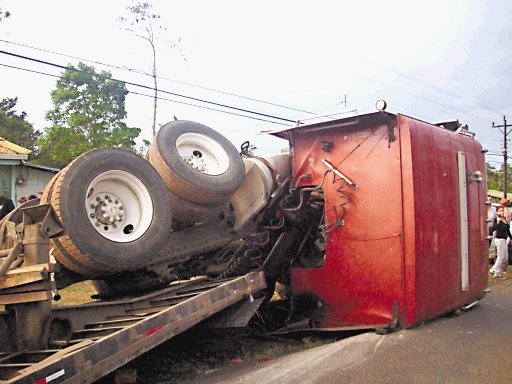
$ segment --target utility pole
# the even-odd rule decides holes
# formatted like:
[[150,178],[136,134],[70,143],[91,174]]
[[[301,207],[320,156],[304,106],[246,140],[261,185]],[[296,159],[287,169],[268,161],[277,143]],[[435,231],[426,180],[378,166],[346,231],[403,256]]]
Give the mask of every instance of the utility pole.
[[[506,116],[503,116],[503,125],[495,125],[493,121],[492,126],[494,128],[498,128],[503,134],[503,148],[504,177],[504,193],[503,197],[507,200],[507,189],[508,173],[508,169],[507,161],[508,157],[507,146],[507,136],[511,132],[507,130],[507,128],[512,126],[512,123],[511,125],[507,125]],[[503,128],[503,130],[502,130],[499,128]]]

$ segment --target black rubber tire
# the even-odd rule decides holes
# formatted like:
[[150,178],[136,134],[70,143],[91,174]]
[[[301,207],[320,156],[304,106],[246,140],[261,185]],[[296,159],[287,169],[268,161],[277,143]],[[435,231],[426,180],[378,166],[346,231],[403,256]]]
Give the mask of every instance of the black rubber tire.
[[183,223],[190,223],[209,222],[218,218],[225,208],[225,204],[209,205],[203,205],[189,201],[178,196],[172,195],[171,198],[171,205],[174,219],[176,218]]
[[[64,226],[67,234],[51,241],[54,247],[53,254],[58,261],[70,270],[89,277],[97,277],[125,271],[139,269],[150,263],[151,259],[161,248],[170,232],[172,219],[168,191],[159,175],[149,163],[135,154],[121,149],[104,148],[93,150],[82,155],[76,159],[65,168],[46,186],[40,203],[51,203]],[[119,170],[127,172],[139,179],[147,188],[153,203],[152,221],[145,233],[132,242],[114,242],[100,235],[89,220],[84,204],[89,184],[99,175],[109,170]]]
[[[216,205],[225,204],[243,181],[245,174],[244,164],[240,155],[232,143],[219,133],[209,127],[195,122],[179,120],[168,123],[159,130],[148,152],[149,161],[161,175],[171,194],[191,202],[204,205],[212,204]],[[220,145],[225,152],[229,160],[229,167],[224,173],[217,175],[208,175],[194,169],[185,162],[177,151],[177,139],[184,133],[195,133],[206,136]]]

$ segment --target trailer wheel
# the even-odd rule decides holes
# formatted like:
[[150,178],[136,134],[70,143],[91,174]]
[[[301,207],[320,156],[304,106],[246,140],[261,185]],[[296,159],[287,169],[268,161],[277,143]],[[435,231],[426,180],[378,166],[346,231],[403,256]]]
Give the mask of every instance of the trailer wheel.
[[55,258],[67,268],[87,276],[100,276],[139,268],[148,263],[153,255],[157,253],[165,241],[171,226],[171,214],[168,193],[159,175],[145,160],[130,152],[120,149],[104,148],[90,151],[77,158],[59,173],[46,188],[41,201],[51,203],[61,220],[66,231],[66,235],[53,240]]
[[179,208],[182,204],[175,202],[184,200],[199,206],[207,212],[210,206],[225,205],[242,182],[245,174],[244,164],[235,147],[223,136],[214,130],[201,124],[189,121],[174,121],[163,126],[156,135],[148,153],[148,159],[162,177],[172,196],[179,198],[170,201],[177,209],[176,219],[188,220],[187,215],[180,217]]

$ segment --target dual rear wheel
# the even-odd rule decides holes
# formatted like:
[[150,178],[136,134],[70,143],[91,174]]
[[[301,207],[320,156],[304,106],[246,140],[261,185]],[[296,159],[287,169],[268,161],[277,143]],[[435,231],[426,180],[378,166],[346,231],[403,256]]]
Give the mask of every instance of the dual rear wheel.
[[203,125],[187,121],[177,121],[162,126],[148,152],[149,162],[133,153],[121,149],[109,148],[96,149],[79,156],[52,179],[43,192],[41,203],[51,203],[63,224],[67,234],[52,241],[54,258],[67,268],[82,275],[94,278],[139,270],[151,264],[152,259],[162,247],[171,231],[172,218],[187,225],[214,219],[222,210],[242,181],[245,173],[242,159],[232,144],[217,132]]

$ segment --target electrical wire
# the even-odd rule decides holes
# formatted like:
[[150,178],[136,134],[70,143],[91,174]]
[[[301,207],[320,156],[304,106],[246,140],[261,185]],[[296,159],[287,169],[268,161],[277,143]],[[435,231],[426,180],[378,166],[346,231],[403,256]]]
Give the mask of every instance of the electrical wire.
[[470,112],[466,112],[439,102],[429,99],[419,95],[414,94],[388,84],[380,82],[364,76],[358,75],[357,76],[367,81],[372,82],[385,87],[396,90],[397,91],[406,94],[410,96],[415,97],[434,104],[465,114],[484,121],[489,122],[493,122],[490,120],[482,117],[471,113]]
[[[3,39],[0,39],[1,42],[43,52],[101,65],[107,67],[121,70],[145,75],[151,77],[152,75],[143,71],[126,67],[120,67],[99,61],[87,59],[54,51],[15,42]],[[193,87],[231,96],[252,101],[266,104],[299,112],[310,114],[317,116],[317,113],[287,106],[254,98],[248,97],[233,93],[219,90],[173,79],[157,76],[157,78]],[[407,80],[417,83],[441,93],[464,100],[461,96],[443,89],[427,82],[385,66],[381,64],[372,63]],[[387,84],[376,82],[375,80],[360,76],[364,79],[370,81],[375,82],[380,85],[404,92],[414,97],[419,97],[429,102],[433,102],[437,104],[456,111],[460,113],[464,113],[483,120],[489,121],[489,120],[473,114],[454,108],[442,103],[435,102],[429,99],[417,95],[411,94]],[[499,112],[484,107],[480,107],[495,113]],[[479,136],[490,138],[490,137],[479,132]],[[357,98],[351,95],[352,98]]]
[[[271,102],[241,95],[208,87],[168,78],[160,76],[155,76],[159,79],[210,91],[243,99],[270,105],[277,107],[313,115],[316,115],[316,113]],[[153,77],[153,75],[138,69],[134,69],[126,67],[121,67],[98,61],[82,58],[53,51],[35,47],[2,39],[0,39],[0,42],[19,46],[39,51],[53,54],[61,56],[95,64],[111,68],[130,72],[140,74],[151,77]]]
[[[373,62],[373,64],[393,73],[398,76],[406,79],[412,82],[415,82],[426,87],[436,91],[443,94],[465,101],[463,97],[455,93],[446,90],[436,86],[430,83],[425,81],[403,73],[392,68],[382,65],[383,64]],[[502,115],[502,113],[494,110],[487,107],[476,104],[474,105],[488,111],[498,114]]]
[[[474,131],[476,132],[479,138],[482,138],[494,141],[497,138],[485,132],[481,132],[477,126]],[[371,105],[373,105],[373,103],[367,99],[355,96],[352,94],[347,94],[347,97],[349,97],[353,99],[362,101],[366,104]],[[430,122],[436,120],[425,116],[414,114],[415,117],[423,120],[430,123]],[[447,106],[446,106],[446,108],[451,108]]]
[[[126,67],[122,67],[113,65],[99,61],[87,59],[50,50],[36,47],[3,39],[0,39],[1,42],[43,52],[92,63],[115,69],[141,74],[152,77],[152,75],[141,70]],[[199,85],[168,78],[161,76],[157,76],[157,78],[193,87],[231,96],[256,102],[266,104],[299,112],[316,115],[316,113],[271,102],[259,99],[248,97],[233,93]],[[430,83],[381,64],[368,59],[370,63],[409,81],[414,82],[442,94],[456,98],[460,100],[465,101],[463,97],[453,92],[444,89]],[[502,113],[484,106],[473,104],[483,109],[501,115]],[[452,109],[449,105],[442,104],[446,107]],[[453,109],[459,112],[466,113],[456,109]],[[391,87],[389,85],[381,84],[387,87]],[[366,80],[374,81],[371,78]]]
[[[164,90],[158,90],[159,92],[200,102],[214,105],[229,109],[233,109],[238,111],[284,121],[295,124],[296,120],[289,119],[245,109],[194,97]],[[489,122],[489,120],[477,115],[454,108],[442,103],[437,102],[421,96],[413,94],[396,87],[362,76],[357,75],[363,79],[398,91],[440,106]],[[69,69],[79,72],[81,71],[73,67],[67,67],[57,64],[1,50],[0,53],[35,62],[56,67],[65,70]],[[0,40],[5,43],[18,45],[33,49],[78,59],[80,58],[38,48],[5,40]],[[124,81],[113,78],[108,79],[129,85],[155,91],[155,88],[148,86],[136,83]],[[269,104],[294,110],[306,113],[315,114],[315,113],[288,107],[272,103]],[[98,61],[86,60],[94,63],[120,69],[124,68],[112,66]],[[480,133],[479,136],[493,140],[496,138]],[[259,119],[255,119],[260,121],[271,122],[270,120]],[[204,108],[209,110],[220,111],[212,108]],[[168,101],[179,103],[178,101],[166,99]],[[257,99],[251,99],[254,101],[263,102]],[[234,114],[235,115],[247,117],[246,115]],[[401,74],[406,78],[409,78],[406,74]],[[197,87],[207,89],[206,87],[197,86]],[[232,93],[232,96],[241,96]],[[191,85],[187,83],[181,82],[184,84]],[[351,95],[352,98],[357,98]],[[208,90],[217,91],[213,89]],[[172,79],[167,80],[174,81]],[[228,93],[220,91],[222,93]]]
[[[209,107],[181,101],[175,100],[170,99],[158,96],[157,99],[160,100],[191,106],[203,109],[210,110],[231,115],[242,117],[274,124],[288,126],[288,124],[264,119],[252,116],[245,115],[213,108]],[[60,78],[61,76],[24,68],[9,65],[0,63],[0,66],[28,72],[47,76],[56,78]],[[149,97],[154,99],[154,95],[149,95],[136,92],[128,90],[128,93],[135,95]]]
[[[296,120],[293,120],[263,113],[249,110],[207,100],[181,94],[164,90],[158,90],[158,92],[204,103],[248,113],[261,116],[292,123],[296,123]],[[42,60],[1,50],[0,53],[10,56],[38,63],[47,65],[66,70],[72,70],[76,72],[84,72],[74,67],[68,67]],[[118,82],[153,91],[155,91],[154,87],[144,85],[136,83],[125,81],[110,77],[108,77],[108,80]]]
[[[288,124],[283,123],[264,119],[246,115],[240,114],[233,112],[225,111],[213,108],[185,102],[170,99],[158,96],[158,99],[161,100],[168,101],[179,104],[191,106],[214,111],[228,114],[232,115],[251,119],[280,125],[289,126]],[[136,92],[132,91],[127,91],[131,94],[148,97],[150,98],[154,98],[154,95],[149,95]]]

